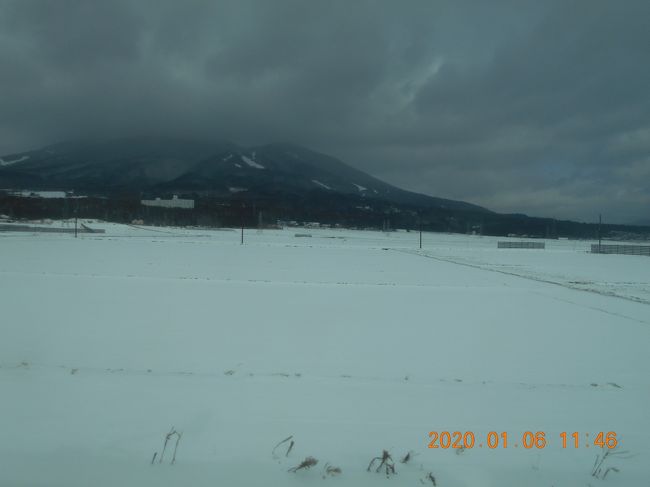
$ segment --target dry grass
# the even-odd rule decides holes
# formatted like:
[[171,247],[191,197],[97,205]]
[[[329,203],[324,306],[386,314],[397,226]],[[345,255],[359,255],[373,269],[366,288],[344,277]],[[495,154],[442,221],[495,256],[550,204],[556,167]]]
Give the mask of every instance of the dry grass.
[[314,466],[318,463],[318,460],[313,457],[309,456],[298,465],[289,469],[288,472],[296,473],[299,470],[308,469]]
[[328,476],[336,476],[341,474],[342,472],[341,468],[333,466],[328,463],[326,463],[324,469],[323,479],[325,479],[327,475]]
[[387,450],[383,450],[382,455],[377,457],[373,458],[368,466],[367,471],[370,471],[376,461],[379,461],[379,464],[375,471],[375,472],[379,472],[383,466],[385,468],[385,472],[387,476],[396,474],[394,462],[390,454]]
[[276,450],[283,444],[289,442],[289,443],[288,447],[284,456],[287,457],[293,448],[293,447],[295,443],[293,440],[293,435],[291,435],[283,440],[276,444],[272,451],[272,456],[275,458],[279,458],[276,454]]

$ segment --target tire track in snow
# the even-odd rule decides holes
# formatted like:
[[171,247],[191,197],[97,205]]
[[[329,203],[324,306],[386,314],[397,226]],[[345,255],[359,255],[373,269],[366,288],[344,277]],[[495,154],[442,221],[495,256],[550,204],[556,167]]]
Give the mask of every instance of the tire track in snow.
[[[506,275],[557,286],[572,290],[595,294],[608,297],[617,298],[630,301],[639,304],[650,305],[650,301],[640,298],[620,295],[612,292],[607,292],[594,289],[586,289],[581,287],[573,286],[568,283],[559,282],[535,276],[523,274],[486,267],[482,265],[456,261],[450,258],[431,255],[422,252],[402,249],[393,249],[394,251],[416,256],[428,258],[439,261],[468,267],[480,270],[498,273]],[[650,325],[650,322],[614,312],[601,308],[582,304],[566,299],[561,298],[530,290],[534,294],[564,302],[603,313],[620,318],[646,325]]]

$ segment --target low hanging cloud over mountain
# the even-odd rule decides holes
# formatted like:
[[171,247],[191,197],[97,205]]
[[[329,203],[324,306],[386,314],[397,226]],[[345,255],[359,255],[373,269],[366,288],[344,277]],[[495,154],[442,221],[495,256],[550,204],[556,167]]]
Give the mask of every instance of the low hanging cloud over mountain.
[[284,140],[330,153],[363,170],[406,189],[442,197],[465,200],[496,210],[593,221],[601,211],[607,221],[625,223],[650,220],[650,37],[650,3],[644,0],[608,1],[370,1],[232,0],[60,1],[0,0],[0,153],[9,154],[58,141],[88,136],[168,135],[225,140],[251,145]]

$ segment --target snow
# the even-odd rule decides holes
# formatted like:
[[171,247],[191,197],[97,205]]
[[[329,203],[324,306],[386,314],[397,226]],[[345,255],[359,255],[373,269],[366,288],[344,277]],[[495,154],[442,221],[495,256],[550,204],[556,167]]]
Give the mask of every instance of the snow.
[[234,164],[235,166],[239,168],[240,168],[244,167],[240,165],[241,164],[235,163]]
[[325,189],[329,190],[333,189],[332,188],[325,184],[317,180],[313,179],[311,181],[315,184]]
[[241,160],[250,166],[257,169],[265,169],[265,167],[252,159],[247,157],[248,156],[241,155]]
[[0,158],[0,166],[7,166],[15,164],[29,159],[31,157],[27,155],[25,155],[16,159],[10,160],[5,160],[2,158]]
[[[309,239],[295,238],[295,230],[245,230],[245,245],[240,245],[240,232],[149,227],[87,222],[107,233],[76,238],[55,234],[0,233],[0,391],[0,417],[4,417],[0,485],[23,486],[205,486],[334,485],[339,486],[416,485],[432,471],[438,486],[637,486],[647,484],[650,384],[649,257],[587,254],[590,242],[546,240],[546,250],[496,249],[496,238],[424,233],[420,252],[417,232],[363,232],[313,228]],[[625,454],[607,465],[619,468],[601,482],[590,475],[599,448],[562,448],[559,432],[616,431]],[[428,449],[429,431],[473,431],[479,441],[490,431],[509,432],[509,448],[475,448],[459,453],[446,449]],[[367,463],[386,447],[396,460],[412,450],[418,454],[410,465],[396,464],[396,477],[366,472]],[[183,432],[175,464],[149,464],[172,426]],[[525,431],[546,431],[547,448],[528,450],[513,446]],[[296,443],[288,457],[270,455],[274,445],[291,434]],[[320,460],[312,470],[287,473],[308,455]],[[321,479],[326,461],[343,469],[340,477]]]
[[221,160],[226,161],[228,161],[234,156],[230,153],[228,154]]
[[231,193],[236,193],[240,192],[247,191],[247,188],[237,187],[230,187],[228,188]]
[[353,185],[357,187],[357,188],[360,192],[368,190],[367,189],[367,188],[362,186],[355,183],[352,183]]

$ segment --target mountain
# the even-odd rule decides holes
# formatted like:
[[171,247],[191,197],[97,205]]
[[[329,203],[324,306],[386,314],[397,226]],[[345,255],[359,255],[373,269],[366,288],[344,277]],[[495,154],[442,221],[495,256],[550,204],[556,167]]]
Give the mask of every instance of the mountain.
[[422,207],[487,212],[484,208],[468,203],[429,196],[402,190],[356,169],[333,157],[291,144],[272,144],[246,148],[230,143],[164,138],[140,138],[61,143],[37,150],[3,156],[0,160],[0,188],[43,190],[73,190],[78,193],[107,194],[126,191],[134,191],[146,194],[192,193],[207,196],[268,197],[286,195],[307,197],[318,191],[320,197],[354,196]]
[[[140,137],[108,140],[93,140],[60,143],[40,149],[0,157],[0,214],[19,219],[87,217],[124,222],[143,220],[150,224],[224,226],[259,226],[262,220],[267,223],[281,221],[316,222],[353,227],[418,229],[462,233],[469,232],[487,235],[516,235],[532,237],[614,238],[619,239],[650,239],[650,227],[588,224],[515,214],[499,214],[469,203],[434,197],[402,190],[350,166],[333,157],[291,144],[279,143],[245,148],[233,143],[156,137]],[[141,204],[140,199],[156,197],[167,198],[174,194],[195,199],[194,211],[148,207]],[[24,198],[2,190],[72,191],[87,198]]]

